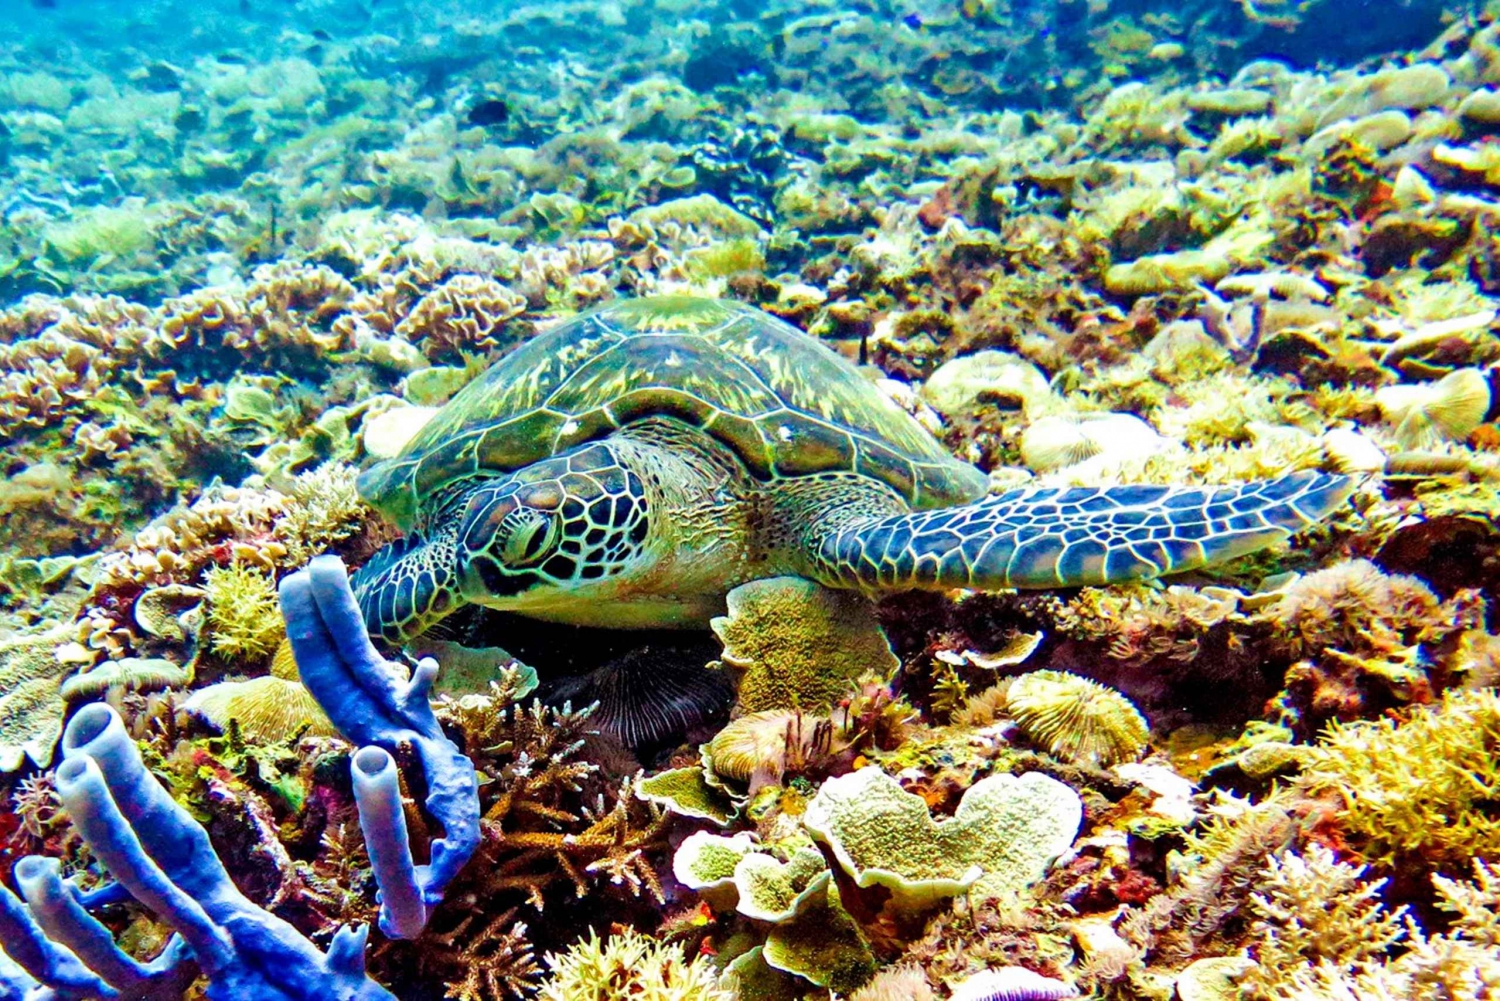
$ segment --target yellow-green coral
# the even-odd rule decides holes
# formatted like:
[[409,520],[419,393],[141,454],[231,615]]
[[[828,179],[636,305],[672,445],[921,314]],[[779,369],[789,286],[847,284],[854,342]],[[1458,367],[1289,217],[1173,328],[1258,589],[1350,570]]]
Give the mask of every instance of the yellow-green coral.
[[728,616],[714,618],[711,626],[724,644],[723,664],[741,672],[737,704],[745,712],[779,709],[825,710],[849,692],[855,680],[868,671],[886,677],[899,665],[866,599],[852,592],[830,590],[802,578],[783,577],[754,581],[736,588],[727,595]]
[[1144,749],[1149,735],[1146,721],[1132,703],[1116,690],[1083,677],[1060,671],[1042,670],[1017,678],[1006,694],[1007,710],[1030,739],[1045,747],[1049,752],[1072,763],[1104,767],[1137,758]]
[[824,879],[819,879],[823,890],[810,892],[807,904],[792,920],[773,925],[767,936],[762,957],[769,966],[800,977],[819,987],[827,987],[840,995],[849,993],[866,983],[875,971],[874,957],[854,921],[843,907],[834,888]]
[[1302,782],[1311,793],[1332,795],[1343,803],[1337,820],[1363,857],[1386,868],[1406,859],[1438,868],[1466,867],[1472,858],[1500,859],[1500,819],[1491,807],[1500,797],[1500,696],[1493,690],[1448,692],[1440,705],[1415,709],[1406,721],[1382,720],[1333,725],[1308,755]]
[[276,650],[285,634],[275,584],[270,576],[244,564],[233,564],[228,566],[211,568],[205,575],[204,587],[207,597],[207,616],[213,652],[227,658],[246,661],[256,661],[270,656]]
[[825,782],[808,806],[803,822],[814,838],[828,847],[840,867],[862,888],[880,885],[889,890],[898,909],[914,913],[936,900],[959,893],[980,881],[980,891],[995,895],[1019,892],[1041,877],[1052,860],[1071,845],[1083,817],[1080,797],[1066,785],[1039,773],[991,775],[968,788],[952,818],[935,821],[922,797],[909,793],[879,768],[869,767]]
[[822,854],[814,848],[802,848],[792,853],[785,863],[764,852],[749,853],[739,860],[734,870],[733,879],[738,892],[737,910],[742,914],[754,919],[775,923],[790,921],[817,904],[815,898],[823,893],[831,875]]
[[44,767],[51,762],[53,747],[61,730],[65,707],[60,690],[64,677],[73,667],[57,656],[58,649],[74,637],[73,628],[63,625],[0,640],[0,773],[18,769],[27,758]]
[[538,996],[549,1001],[731,1001],[733,995],[717,986],[717,977],[707,959],[699,956],[689,962],[681,947],[661,942],[628,928],[601,941],[591,929],[587,939],[579,940],[561,955],[549,953],[545,958],[551,971]]
[[662,771],[637,781],[635,791],[637,798],[660,805],[681,816],[709,820],[721,826],[727,825],[738,813],[738,806],[724,790],[708,784],[704,767],[691,766]]

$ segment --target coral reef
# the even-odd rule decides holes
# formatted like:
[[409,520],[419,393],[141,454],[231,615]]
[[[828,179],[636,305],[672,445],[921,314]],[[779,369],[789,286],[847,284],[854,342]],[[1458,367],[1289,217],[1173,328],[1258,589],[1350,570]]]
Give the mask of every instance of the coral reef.
[[[1500,11],[1492,4],[1405,0],[1364,18],[1329,0],[814,4],[520,3],[479,18],[448,3],[202,5],[159,0],[122,10],[37,2],[0,39],[0,996],[447,996],[474,1001],[976,998],[1486,998],[1500,992],[1500,842],[1496,822],[1500,605]],[[358,470],[397,453],[436,411],[496,359],[592,303],[659,292],[722,296],[764,308],[864,366],[873,384],[1002,492],[1022,487],[1239,483],[1308,469],[1357,477],[1352,503],[1295,542],[1154,585],[864,598],[784,578],[742,586],[694,641],[461,615],[420,650],[368,649],[333,559],[357,569],[395,534],[357,495]],[[81,738],[97,723],[120,745],[128,776]]]

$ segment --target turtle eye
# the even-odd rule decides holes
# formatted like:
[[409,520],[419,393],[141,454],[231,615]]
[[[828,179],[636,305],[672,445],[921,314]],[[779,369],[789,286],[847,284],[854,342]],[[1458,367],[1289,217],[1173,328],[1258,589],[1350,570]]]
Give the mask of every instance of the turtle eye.
[[560,523],[558,518],[528,507],[514,509],[506,515],[497,534],[497,550],[502,563],[509,567],[526,567],[536,564],[549,555],[557,543],[560,532]]

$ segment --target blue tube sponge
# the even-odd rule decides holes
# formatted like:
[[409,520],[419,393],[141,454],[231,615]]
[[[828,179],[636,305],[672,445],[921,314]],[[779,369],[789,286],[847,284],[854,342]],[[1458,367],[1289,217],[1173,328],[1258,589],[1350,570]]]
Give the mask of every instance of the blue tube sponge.
[[405,938],[416,938],[425,926],[428,914],[413,863],[402,806],[397,768],[394,760],[384,748],[368,746],[359,750],[351,760],[351,773],[360,822],[377,883],[381,890],[382,926],[390,925],[387,934]]
[[[478,785],[472,762],[443,733],[429,704],[429,692],[438,667],[434,660],[422,660],[408,681],[404,669],[380,656],[369,638],[343,563],[335,556],[318,556],[306,568],[283,579],[280,588],[282,610],[302,681],[343,736],[362,747],[378,747],[394,755],[404,743],[414,750],[424,770],[427,788],[426,809],[444,828],[444,837],[431,843],[429,866],[404,866],[387,852],[391,865],[384,874],[377,868],[382,894],[381,929],[391,937],[411,937],[420,931],[407,907],[414,891],[428,912],[440,902],[446,887],[471,857],[480,841]],[[370,843],[372,859],[383,849],[396,849],[405,839],[404,823],[398,833],[388,812],[374,827],[365,826],[368,842],[373,829],[380,844]],[[415,885],[398,886],[386,880],[414,879]],[[352,765],[358,779],[358,758]]]
[[71,887],[62,879],[60,862],[55,858],[29,856],[20,860],[13,869],[16,882],[38,924],[51,941],[65,945],[87,968],[95,973],[124,998],[176,998],[181,996],[198,972],[185,945],[180,937],[174,936],[158,957],[148,964],[138,962],[117,947],[108,928],[92,916]]
[[0,986],[0,1001],[29,998],[44,985],[52,989],[52,996],[65,1001],[89,998],[115,999],[120,996],[96,974],[83,965],[74,953],[50,940],[29,909],[4,885],[0,884]]
[[[126,891],[172,926],[182,941],[173,948],[189,951],[209,983],[206,994],[212,1001],[248,999],[264,1001],[394,1001],[391,994],[365,976],[363,954],[366,929],[339,929],[325,955],[290,925],[249,901],[237,890],[214,851],[204,830],[147,771],[115,710],[101,703],[83,707],[67,725],[62,742],[64,760],[56,772],[56,788],[73,822],[95,856]],[[77,940],[78,955],[86,962],[99,956],[102,966],[110,962],[98,940]],[[23,875],[45,893],[46,869],[30,864]],[[76,913],[59,920],[78,922]]]

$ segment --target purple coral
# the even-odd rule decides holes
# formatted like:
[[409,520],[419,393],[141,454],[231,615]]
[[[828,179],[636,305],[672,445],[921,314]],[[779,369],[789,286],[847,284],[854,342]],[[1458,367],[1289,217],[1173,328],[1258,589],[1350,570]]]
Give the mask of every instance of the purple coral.
[[1003,967],[981,971],[953,987],[951,1001],[1052,1001],[1077,996],[1077,988],[1062,981],[1043,976],[1023,967]]

